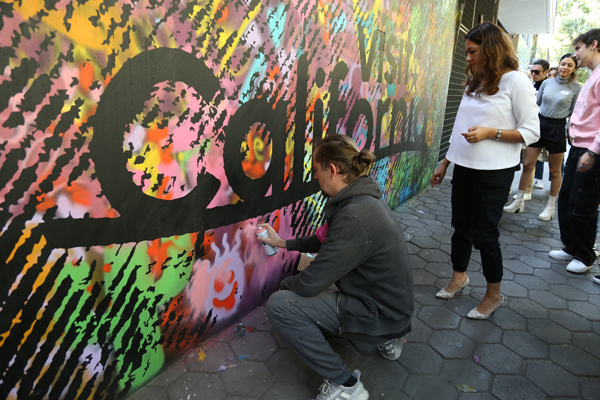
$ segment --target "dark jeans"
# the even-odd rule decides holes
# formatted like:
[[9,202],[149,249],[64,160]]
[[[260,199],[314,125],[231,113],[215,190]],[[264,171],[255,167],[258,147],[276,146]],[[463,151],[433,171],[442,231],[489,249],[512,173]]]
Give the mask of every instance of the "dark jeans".
[[483,273],[488,283],[496,283],[501,281],[503,274],[502,256],[499,240],[499,230],[498,225],[503,213],[503,207],[506,201],[514,176],[515,167],[499,170],[475,170],[455,165],[452,180],[452,224],[455,230],[451,242],[451,258],[454,270],[458,272],[466,272],[473,246],[481,252],[481,260]]
[[558,199],[558,215],[561,240],[565,246],[563,250],[588,266],[593,264],[595,257],[593,246],[596,235],[596,228],[598,213],[598,207],[600,203],[600,161],[597,157],[591,169],[586,173],[576,172],[578,160],[588,149],[571,147],[567,159],[563,180]]

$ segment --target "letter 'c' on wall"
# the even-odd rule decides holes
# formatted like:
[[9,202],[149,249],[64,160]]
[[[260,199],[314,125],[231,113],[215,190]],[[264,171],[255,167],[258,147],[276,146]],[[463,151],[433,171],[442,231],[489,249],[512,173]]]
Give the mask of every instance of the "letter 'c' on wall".
[[196,208],[205,208],[218,190],[220,184],[219,180],[209,174],[198,174],[196,187],[184,197],[172,200],[158,199],[144,194],[140,187],[136,185],[126,167],[128,158],[123,149],[123,134],[126,128],[143,109],[145,101],[151,98],[155,85],[164,81],[180,81],[192,87],[206,102],[210,102],[219,88],[219,81],[203,62],[191,54],[179,49],[160,48],[143,52],[125,63],[108,85],[101,97],[93,122],[94,134],[90,146],[90,155],[95,165],[96,175],[102,186],[102,190],[112,206],[125,218],[135,220],[144,214],[153,215],[159,218],[171,218],[185,210]]

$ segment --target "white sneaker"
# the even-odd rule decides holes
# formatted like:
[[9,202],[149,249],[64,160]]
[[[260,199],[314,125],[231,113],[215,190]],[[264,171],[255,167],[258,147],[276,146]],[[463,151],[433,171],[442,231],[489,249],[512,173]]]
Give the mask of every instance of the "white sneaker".
[[538,180],[536,179],[533,186],[538,189],[543,189],[544,187],[543,182],[542,180]]
[[583,273],[587,271],[592,266],[587,266],[582,262],[578,260],[574,259],[567,265],[566,269],[567,271],[575,273]]
[[347,387],[333,383],[327,380],[320,386],[319,391],[320,391],[315,400],[368,400],[369,394],[360,380],[360,370],[355,370],[352,375],[357,379],[357,383],[351,387]]
[[380,355],[385,358],[393,361],[397,360],[400,356],[402,352],[405,341],[405,336],[394,339],[386,342],[383,344],[377,345]]
[[600,275],[594,275],[593,277],[593,281],[598,284],[600,285]]
[[[532,197],[531,193],[529,193],[525,192],[523,196],[523,200],[526,201],[530,201]],[[517,198],[517,194],[516,194],[511,198],[515,199]]]
[[553,250],[549,252],[549,256],[552,258],[565,261],[570,261],[574,259],[574,256],[569,254],[562,250]]
[[597,241],[595,241],[593,246],[593,250],[595,254],[596,258],[600,257],[600,249],[599,245]]

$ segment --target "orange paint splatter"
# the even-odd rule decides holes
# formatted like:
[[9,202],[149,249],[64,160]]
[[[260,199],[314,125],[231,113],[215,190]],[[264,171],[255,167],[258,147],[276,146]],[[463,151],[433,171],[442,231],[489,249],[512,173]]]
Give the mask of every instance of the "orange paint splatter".
[[94,81],[95,77],[94,68],[91,63],[84,63],[79,69],[79,80],[80,88],[87,92],[92,85]]
[[110,272],[112,268],[111,264],[108,263],[103,266],[103,270],[105,273],[109,273]]
[[91,292],[93,287],[93,285],[91,284],[87,286],[86,291]]
[[237,290],[237,286],[238,286],[237,282],[238,281],[234,282],[232,290],[229,296],[223,300],[222,300],[215,298],[213,300],[213,305],[218,308],[225,308],[226,310],[230,310],[234,307],[235,303],[235,295]]
[[87,206],[91,205],[91,197],[89,192],[84,188],[76,183],[72,183],[71,186],[65,186],[64,190],[69,196],[71,200],[75,203]]
[[158,142],[168,136],[168,129],[166,128],[160,128],[157,126],[155,126],[147,130],[147,134],[146,139],[153,142]]

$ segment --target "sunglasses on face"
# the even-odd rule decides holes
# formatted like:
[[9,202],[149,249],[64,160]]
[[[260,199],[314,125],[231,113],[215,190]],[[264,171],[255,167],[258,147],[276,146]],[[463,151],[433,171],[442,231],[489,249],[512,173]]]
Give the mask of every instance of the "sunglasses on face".
[[530,70],[530,71],[533,75],[537,75],[541,74],[541,71],[539,70]]

